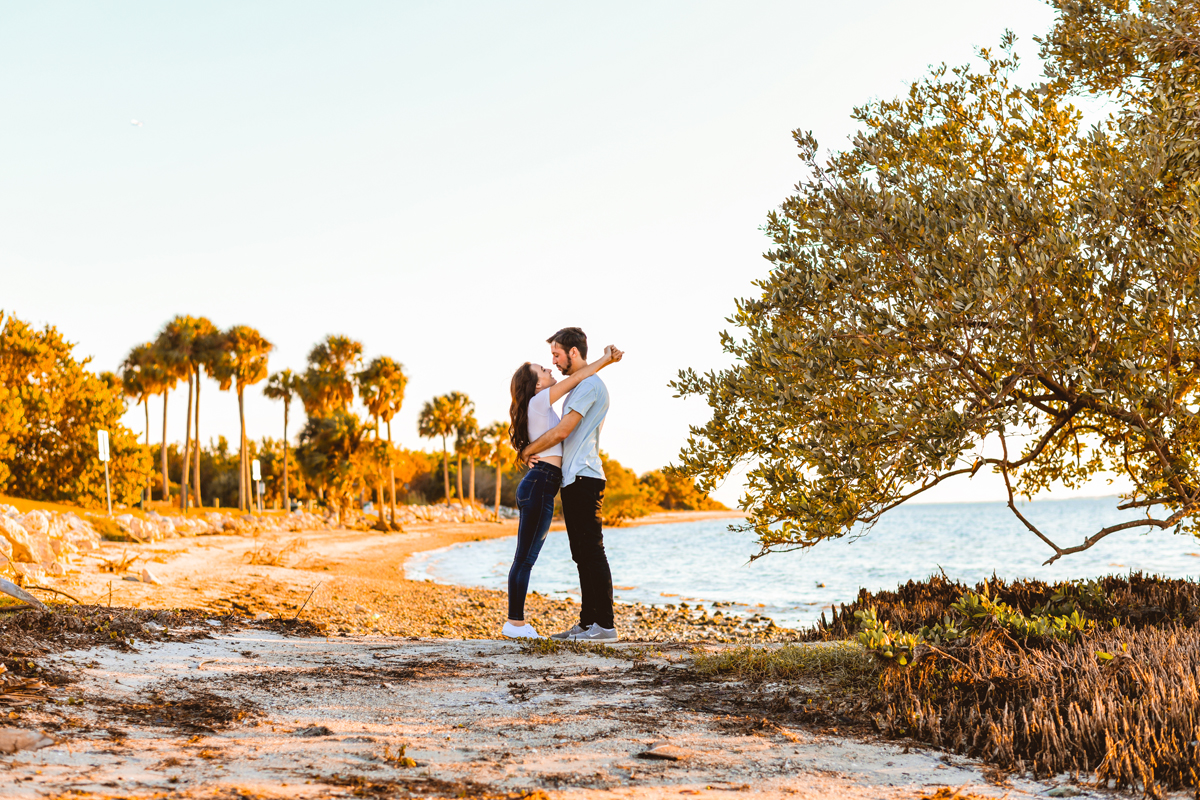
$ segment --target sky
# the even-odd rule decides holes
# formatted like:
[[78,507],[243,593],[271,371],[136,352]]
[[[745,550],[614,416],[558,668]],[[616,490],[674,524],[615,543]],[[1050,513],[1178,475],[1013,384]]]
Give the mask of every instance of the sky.
[[[97,369],[116,369],[132,346],[151,339],[176,314],[206,315],[219,326],[251,324],[275,344],[269,368],[302,370],[310,347],[329,333],[363,341],[367,358],[386,354],[403,363],[411,380],[393,434],[404,447],[433,448],[415,432],[420,405],[452,389],[471,395],[481,424],[507,417],[509,377],[523,361],[548,362],[547,336],[563,326],[581,326],[594,349],[615,342],[628,356],[603,374],[613,400],[601,446],[639,474],[674,460],[691,426],[708,418],[702,399],[677,400],[668,384],[680,368],[713,369],[729,363],[718,342],[737,297],[750,296],[768,266],[762,225],[802,176],[791,131],[811,129],[824,147],[843,148],[854,130],[853,107],[900,94],[934,63],[965,63],[1011,28],[1018,35],[1029,81],[1039,74],[1032,37],[1050,28],[1052,11],[1038,0],[890,2],[312,2],[249,3],[45,2],[0,7],[0,258],[0,309],[39,325],[54,324]],[[237,435],[237,398],[205,385],[201,437]],[[282,408],[253,388],[247,391],[247,427],[252,438],[282,434]],[[980,479],[930,498],[976,500],[996,496],[997,483]],[[176,390],[169,403],[169,439],[182,440],[186,395]],[[733,478],[715,496],[736,503],[741,483]],[[161,436],[161,403],[151,403],[152,441]],[[125,421],[141,433],[144,419],[137,409]]]

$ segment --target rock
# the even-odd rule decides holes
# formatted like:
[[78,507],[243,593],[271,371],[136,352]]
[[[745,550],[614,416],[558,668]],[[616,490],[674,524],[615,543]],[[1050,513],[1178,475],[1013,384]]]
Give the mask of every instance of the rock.
[[653,743],[648,750],[636,754],[636,757],[644,759],[672,761],[684,761],[694,756],[694,752],[676,746],[664,741]]
[[20,522],[7,516],[0,516],[0,535],[10,544],[12,561],[23,563],[38,563],[30,540],[29,533]]
[[142,568],[140,575],[141,582],[150,584],[161,585],[161,580],[146,568]]
[[0,753],[12,754],[24,750],[38,750],[57,743],[57,739],[40,731],[28,730],[16,728],[0,728]]
[[261,611],[256,613],[254,617],[256,621],[261,621],[268,620],[273,618],[271,614],[265,611]]
[[1052,797],[1078,797],[1083,793],[1077,788],[1069,785],[1065,785],[1054,788],[1047,792],[1047,796]]
[[166,627],[156,622],[152,621],[148,621],[145,626],[149,630],[156,633],[160,633],[165,631]]
[[49,514],[41,510],[35,510],[29,512],[18,519],[24,529],[31,534],[42,534],[48,536],[50,528],[49,519]]
[[295,732],[297,736],[308,737],[328,736],[333,735],[333,731],[329,728],[323,725],[317,725],[302,729]]

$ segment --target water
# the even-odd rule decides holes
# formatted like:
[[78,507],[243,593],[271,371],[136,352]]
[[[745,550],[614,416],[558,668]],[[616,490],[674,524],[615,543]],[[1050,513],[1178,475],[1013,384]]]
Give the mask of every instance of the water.
[[[1193,537],[1158,530],[1145,534],[1130,530],[1112,534],[1087,551],[1063,557],[1049,567],[1041,564],[1053,552],[1022,526],[1002,502],[903,506],[888,513],[870,533],[859,538],[825,542],[807,551],[773,554],[748,564],[758,547],[750,534],[728,532],[729,521],[708,521],[606,529],[605,538],[618,600],[648,604],[733,602],[733,611],[766,614],[785,626],[811,626],[831,604],[852,601],[861,586],[876,592],[944,570],[949,577],[972,584],[994,574],[1006,579],[1031,578],[1053,581],[1135,571],[1195,579],[1200,575],[1200,541]],[[456,545],[416,555],[406,564],[409,578],[505,590],[516,537]],[[1130,518],[1129,512],[1116,511],[1117,498],[1038,501],[1021,505],[1022,512],[1062,547],[1075,544],[1104,526]],[[578,597],[578,583],[565,532],[551,532],[534,570],[530,589],[546,594]]]

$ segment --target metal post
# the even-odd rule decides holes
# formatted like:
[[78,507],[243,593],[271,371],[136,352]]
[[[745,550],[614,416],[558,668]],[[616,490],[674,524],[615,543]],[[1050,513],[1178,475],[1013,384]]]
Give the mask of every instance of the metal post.
[[108,514],[111,518],[112,514],[111,491],[108,464],[107,459],[104,463],[105,470],[106,492]]

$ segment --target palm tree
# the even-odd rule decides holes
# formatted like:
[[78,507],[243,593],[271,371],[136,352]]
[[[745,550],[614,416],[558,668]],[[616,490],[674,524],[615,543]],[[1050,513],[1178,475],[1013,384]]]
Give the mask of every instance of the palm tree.
[[349,370],[358,363],[361,358],[363,347],[361,343],[339,335],[330,335],[323,341],[314,346],[308,356],[308,366],[298,390],[307,414],[311,417],[326,417],[339,410],[346,410],[354,399],[354,386]]
[[224,337],[220,330],[207,318],[199,317],[195,322],[193,345],[191,349],[192,360],[191,366],[195,374],[195,431],[193,453],[194,462],[193,477],[193,487],[196,506],[202,508],[200,465],[201,461],[199,424],[200,416],[200,393],[202,370],[206,367],[211,377],[214,369],[219,370],[227,355]]
[[147,380],[152,383],[153,393],[163,395],[163,424],[160,454],[161,480],[161,499],[165,504],[170,502],[167,441],[167,413],[169,392],[177,384],[177,376],[170,367],[170,355],[164,349],[160,340],[150,344],[146,362],[141,365]]
[[[387,438],[388,470],[390,486],[390,522],[395,525],[395,475],[392,460],[393,448],[390,421],[402,406],[407,380],[401,364],[386,356],[381,356],[372,360],[367,367],[356,375],[358,380],[360,397],[370,413],[375,417],[378,437],[378,423],[381,418],[387,426]],[[383,501],[380,495],[380,506]]]
[[288,426],[290,402],[298,391],[300,380],[290,369],[285,369],[271,375],[263,391],[264,396],[270,399],[283,401],[284,407],[283,452],[283,502],[285,510],[290,510],[290,505],[288,479],[288,466],[289,462],[288,453],[289,444],[288,435]]
[[188,397],[181,479],[181,492],[180,507],[182,511],[187,509],[189,498],[188,475],[192,438],[194,371],[192,365],[194,360],[193,349],[198,322],[195,318],[184,315],[178,315],[164,326],[155,343],[156,347],[161,352],[163,366],[176,380],[187,379],[188,385]]
[[481,437],[481,432],[473,416],[457,431],[456,444],[456,453],[460,458],[464,457],[468,459],[469,468],[468,475],[468,498],[471,503],[475,503],[475,460],[485,458],[487,454],[487,448]]
[[445,498],[446,504],[450,505],[450,486],[448,472],[448,453],[445,438],[456,431],[458,420],[458,411],[448,395],[443,395],[426,402],[423,406],[418,418],[418,431],[420,436],[428,438],[441,437],[443,453],[443,471]]
[[466,454],[458,445],[459,441],[469,438],[472,431],[478,428],[474,415],[474,404],[465,393],[457,392],[451,392],[446,395],[455,413],[455,422],[457,469],[456,480],[457,496],[461,506],[464,500],[462,473],[462,460]]
[[252,506],[249,500],[251,484],[244,409],[244,388],[264,380],[268,373],[268,356],[274,346],[255,329],[244,325],[236,325],[224,333],[227,344],[228,358],[222,360],[215,375],[223,391],[230,388],[231,383],[236,385],[239,408],[240,428],[239,459],[239,510],[246,511]]
[[518,460],[518,455],[509,442],[509,424],[498,421],[488,426],[481,431],[482,439],[487,451],[486,459],[494,466],[496,473],[496,481],[494,513],[498,522],[501,495],[502,477],[504,469],[515,465]]
[[[154,373],[154,358],[153,347],[149,342],[134,347],[121,366],[121,378],[124,395],[136,399],[136,403],[143,405],[145,416],[145,442],[148,452],[150,447],[149,415],[148,406],[150,396],[158,392],[157,377]],[[143,492],[142,509],[145,510],[150,494],[149,481]]]

